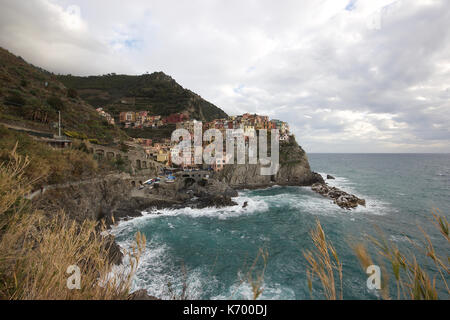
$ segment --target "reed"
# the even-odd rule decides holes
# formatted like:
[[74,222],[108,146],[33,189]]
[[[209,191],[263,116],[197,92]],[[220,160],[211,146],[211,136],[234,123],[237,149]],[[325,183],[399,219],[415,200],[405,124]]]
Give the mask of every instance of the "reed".
[[[437,252],[432,239],[422,226],[417,227],[423,238],[421,242],[417,243],[408,238],[414,250],[400,250],[396,244],[388,240],[378,228],[378,237],[366,235],[361,241],[354,242],[351,246],[364,271],[376,261],[381,266],[382,284],[380,292],[383,299],[428,300],[449,299],[450,293],[447,281],[450,273],[450,256],[448,255],[450,242],[448,220],[440,213],[439,209],[432,209],[430,222],[444,239],[447,249],[442,252]],[[309,265],[307,270],[308,286],[312,297],[313,289],[312,284],[315,277],[319,278],[326,299],[337,299],[336,280],[337,273],[340,283],[340,289],[339,299],[343,299],[342,280],[342,264],[335,249],[330,241],[329,242],[318,220],[316,226],[311,232],[311,236],[314,246],[314,251],[305,251],[304,255]],[[433,271],[419,263],[418,255],[430,260],[434,266]],[[368,248],[364,243],[368,241],[375,249],[375,260],[369,252]],[[396,290],[394,298],[388,287],[394,282]],[[389,278],[389,274],[393,275],[393,281]],[[444,288],[440,292],[438,288]]]
[[[319,220],[317,220],[315,229],[311,230],[310,235],[314,245],[315,251],[305,250],[303,254],[309,265],[307,272],[308,285],[311,295],[313,291],[313,282],[315,277],[319,278],[326,299],[330,300],[343,299],[343,287],[342,264],[334,247],[331,242],[327,238]],[[335,288],[338,287],[339,291]]]
[[[106,237],[99,231],[104,231],[98,222],[90,220],[79,223],[69,219],[62,210],[54,215],[48,215],[44,212],[33,210],[29,202],[23,198],[30,190],[30,183],[25,172],[29,162],[28,158],[17,154],[17,144],[10,153],[9,160],[0,164],[0,299],[128,299],[133,275],[136,270],[140,256],[145,246],[145,237],[138,232],[133,249],[126,253],[131,266],[125,273],[111,275],[112,266]],[[80,270],[80,289],[69,289],[67,282],[70,276],[67,272],[69,266],[77,266]]]

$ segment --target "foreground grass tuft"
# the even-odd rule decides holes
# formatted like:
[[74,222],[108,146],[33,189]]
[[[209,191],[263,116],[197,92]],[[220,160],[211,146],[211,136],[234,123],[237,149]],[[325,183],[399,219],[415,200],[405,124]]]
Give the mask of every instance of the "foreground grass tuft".
[[[366,236],[370,243],[375,247],[376,257],[382,271],[380,295],[384,299],[436,300],[441,299],[449,299],[450,293],[448,282],[450,270],[450,257],[447,250],[441,253],[437,252],[431,238],[420,225],[419,230],[423,236],[422,243],[418,244],[409,239],[415,253],[409,251],[405,252],[399,249],[397,245],[390,241],[380,232],[378,238]],[[312,280],[316,276],[320,279],[325,299],[337,299],[335,274],[339,274],[341,290],[340,299],[342,299],[342,265],[332,244],[328,241],[319,221],[317,221],[316,228],[310,232],[315,247],[315,251],[305,251],[304,255],[310,265],[307,271],[309,289],[312,295]],[[444,238],[446,245],[450,245],[448,220],[440,213],[439,209],[433,209],[430,222]],[[364,242],[356,242],[352,247],[364,271],[372,264],[374,260]],[[420,264],[416,254],[431,260],[434,267],[433,271]],[[396,290],[390,290],[388,285],[395,283]],[[393,275],[394,281],[389,278],[389,274]]]
[[[145,237],[138,233],[134,249],[127,253],[132,267],[126,272],[109,276],[112,266],[106,237],[101,235],[102,227],[95,221],[87,220],[80,224],[70,220],[62,211],[49,217],[45,212],[32,210],[30,204],[24,197],[30,190],[30,180],[26,174],[29,158],[17,154],[17,144],[10,153],[8,160],[0,163],[0,299],[128,299],[132,278],[138,264],[140,256],[145,245]],[[67,283],[70,276],[67,272],[70,265],[80,268],[80,289],[69,289]]]

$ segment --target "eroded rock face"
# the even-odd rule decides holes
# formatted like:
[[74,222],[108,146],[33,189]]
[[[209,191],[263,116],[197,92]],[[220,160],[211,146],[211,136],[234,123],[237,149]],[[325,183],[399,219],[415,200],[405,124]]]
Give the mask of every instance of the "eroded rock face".
[[366,204],[365,200],[357,197],[357,196],[350,194],[335,187],[331,187],[325,183],[316,183],[312,185],[311,189],[325,197],[332,199],[336,204],[342,208],[347,209],[351,209],[355,208],[359,205],[365,206]]
[[214,174],[214,178],[218,180],[226,183],[230,186],[236,189],[249,188],[258,188],[267,187],[272,185],[291,186],[308,186],[318,182],[324,182],[322,177],[318,174],[311,171],[309,163],[305,152],[297,143],[292,135],[290,142],[280,142],[280,155],[279,159],[280,167],[278,171],[275,175],[261,175],[261,164],[243,164],[225,165],[224,169]]
[[183,182],[183,178],[178,178],[176,182],[171,184],[160,184],[158,188],[149,189],[148,194],[175,200],[180,202],[170,207],[180,208],[185,207],[197,208],[233,206],[237,204],[230,198],[238,196],[238,192],[226,184],[215,179],[210,179],[206,181],[195,182],[186,186]]
[[[159,209],[172,207],[177,208],[189,207],[196,208],[233,206],[237,205],[231,198],[237,196],[237,192],[226,184],[213,179],[209,180],[201,185],[196,183],[186,188],[181,178],[174,184],[160,184],[158,188],[145,188],[140,190],[130,182],[137,180],[145,180],[127,176],[115,175],[53,189],[48,191],[33,203],[36,208],[44,210],[48,215],[63,209],[69,218],[82,222],[87,219],[96,220],[104,220],[107,226],[111,226],[115,222],[132,217],[142,216],[142,211],[151,208]],[[110,261],[115,264],[121,264],[123,255],[113,236],[108,236],[106,243]]]
[[82,223],[85,219],[104,220],[109,227],[113,222],[125,218],[141,216],[143,210],[151,208],[159,209],[173,207],[191,207],[195,208],[231,206],[236,204],[231,198],[237,196],[237,191],[230,187],[225,183],[210,178],[206,183],[195,183],[186,187],[181,178],[171,184],[160,183],[158,187],[137,189],[138,182],[133,186],[131,181],[140,180],[144,181],[146,177],[139,178],[127,176],[110,176],[60,188],[49,190],[34,203],[37,209],[42,209],[50,214],[63,209],[69,217]]

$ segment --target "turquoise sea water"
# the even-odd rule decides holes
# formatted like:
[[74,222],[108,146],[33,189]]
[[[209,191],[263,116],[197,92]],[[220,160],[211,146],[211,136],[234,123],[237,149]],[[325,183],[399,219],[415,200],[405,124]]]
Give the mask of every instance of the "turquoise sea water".
[[[447,246],[429,222],[431,208],[438,208],[449,220],[450,210],[450,154],[309,154],[309,161],[314,171],[335,176],[337,180],[328,180],[329,183],[366,199],[367,206],[351,211],[341,209],[329,200],[312,192],[309,187],[273,187],[261,190],[243,190],[235,200],[240,206],[218,209],[193,209],[163,210],[163,215],[147,215],[120,223],[113,231],[120,245],[128,248],[137,230],[143,232],[148,240],[147,247],[134,280],[134,288],[146,288],[150,294],[163,298],[170,298],[168,283],[175,292],[180,292],[184,282],[188,284],[188,297],[194,299],[248,299],[252,297],[250,285],[242,281],[260,248],[264,248],[269,254],[263,287],[262,299],[310,299],[306,274],[307,264],[302,252],[313,247],[308,232],[319,218],[327,235],[334,244],[343,263],[344,299],[377,299],[377,293],[366,288],[366,277],[349,245],[352,241],[363,238],[365,234],[373,234],[378,226],[389,240],[420,255],[409,243],[408,238],[418,242],[422,239],[418,225],[424,228],[435,242],[437,250],[448,255]],[[313,298],[323,298],[319,283],[314,283]],[[428,270],[432,270],[432,265],[426,260],[422,260]],[[246,200],[249,205],[245,208],[240,207]]]

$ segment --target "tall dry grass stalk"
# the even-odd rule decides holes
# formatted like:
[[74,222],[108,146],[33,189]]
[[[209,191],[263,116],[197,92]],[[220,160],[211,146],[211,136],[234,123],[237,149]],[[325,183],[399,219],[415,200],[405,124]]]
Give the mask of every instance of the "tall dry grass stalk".
[[[256,257],[247,274],[247,280],[250,285],[252,289],[252,296],[253,300],[257,300],[263,292],[264,290],[263,286],[265,273],[267,267],[268,257],[269,255],[267,250],[260,248]],[[261,259],[262,265],[262,269],[258,271],[256,268]]]
[[[381,288],[380,292],[383,299],[392,299],[389,288],[390,282],[388,268],[392,272],[396,287],[396,299],[426,300],[449,299],[450,293],[447,281],[450,274],[450,258],[448,249],[441,253],[437,252],[430,236],[420,226],[418,227],[424,238],[422,243],[418,244],[408,239],[417,253],[426,258],[431,260],[435,268],[435,274],[431,274],[425,267],[419,264],[416,254],[409,251],[403,253],[393,241],[388,241],[379,229],[378,231],[379,237],[366,236],[375,247],[377,255],[375,263],[366,246],[362,241],[351,245],[364,271],[371,265],[378,264],[381,269]],[[318,277],[322,285],[325,297],[332,300],[337,298],[335,273],[339,275],[341,289],[339,298],[342,299],[342,265],[332,244],[328,241],[319,221],[317,221],[316,228],[311,231],[311,235],[315,248],[314,252],[308,251],[303,253],[309,264],[309,269],[307,270],[308,284],[311,295],[313,290],[312,285],[314,277]],[[450,245],[448,220],[442,215],[438,209],[433,209],[431,222],[445,240],[446,246]],[[443,296],[439,296],[438,286],[444,290]]]
[[[435,247],[430,237],[421,226],[417,226],[423,237],[423,241],[419,244],[414,242],[408,238],[417,253],[426,258],[431,260],[435,268],[436,274],[430,274],[425,267],[419,264],[416,254],[409,251],[407,253],[400,251],[397,245],[390,241],[386,240],[386,237],[380,233],[379,239],[369,236],[370,241],[376,248],[377,255],[389,264],[394,277],[397,290],[396,299],[427,300],[436,300],[440,298],[450,298],[450,292],[447,280],[450,274],[450,258],[448,249],[444,252],[440,253],[436,252]],[[439,209],[433,209],[431,222],[434,226],[444,238],[447,246],[450,245],[449,230],[447,219],[441,215]],[[362,266],[366,269],[367,261],[372,261],[365,246],[359,243],[353,247]],[[445,297],[439,297],[439,293],[437,287],[438,282],[448,295]],[[388,288],[383,288],[383,298],[390,299]],[[387,275],[387,271],[381,274]]]
[[190,299],[189,294],[188,288],[189,288],[187,276],[187,272],[184,263],[182,265],[182,274],[183,280],[182,285],[181,292],[177,293],[171,282],[168,282],[167,287],[170,296],[170,300],[186,300]]
[[245,262],[243,269],[248,271],[239,274],[240,279],[239,284],[236,289],[231,296],[234,296],[241,285],[245,283],[249,285],[251,289],[252,295],[252,299],[256,300],[260,297],[264,290],[264,279],[268,261],[269,256],[268,249],[260,248],[256,256],[251,265],[247,267]]
[[[126,299],[129,294],[132,278],[137,266],[142,251],[145,247],[145,237],[138,233],[136,237],[136,244],[128,254],[131,266],[129,271],[112,277],[108,276],[112,267],[107,240],[99,231],[98,222],[87,220],[80,224],[69,219],[62,211],[55,215],[49,216],[42,211],[33,211],[24,197],[30,190],[30,183],[26,179],[23,173],[29,163],[28,159],[17,154],[14,147],[8,162],[0,164],[0,299]],[[67,280],[72,275],[66,273],[68,267],[74,265],[80,268],[80,289],[68,289]]]
[[[307,272],[308,286],[312,295],[313,287],[313,281],[316,276],[319,279],[322,285],[323,291],[326,299],[330,300],[343,299],[343,287],[342,264],[334,247],[330,241],[328,241],[319,220],[317,220],[315,229],[311,230],[310,234],[316,251],[305,250],[303,254],[309,265]],[[338,280],[340,289],[338,293],[336,287],[336,280]]]

